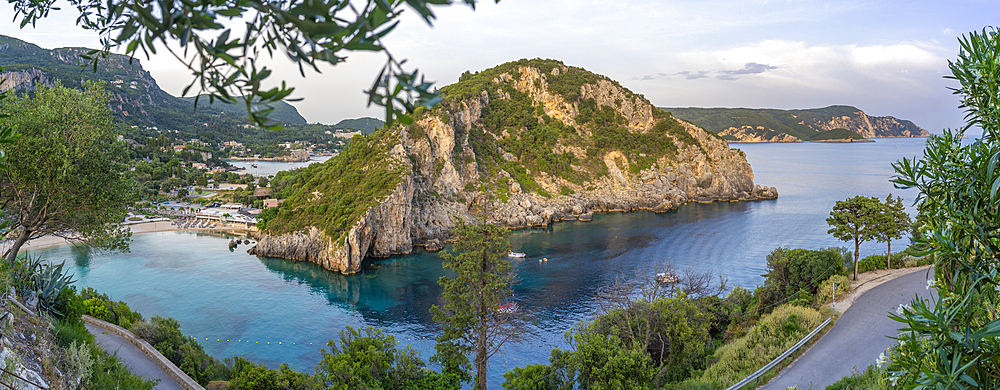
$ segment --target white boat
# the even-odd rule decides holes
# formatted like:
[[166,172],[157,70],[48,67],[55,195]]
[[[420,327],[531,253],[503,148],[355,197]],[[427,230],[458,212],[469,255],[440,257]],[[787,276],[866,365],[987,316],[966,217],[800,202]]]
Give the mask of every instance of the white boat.
[[498,312],[505,313],[513,313],[517,311],[518,307],[517,303],[509,303],[507,304],[500,305],[498,309]]
[[526,257],[526,254],[524,253],[514,252],[510,251],[509,250],[508,257],[515,258],[522,258]]
[[674,284],[679,282],[679,276],[668,272],[664,272],[660,273],[657,273],[655,276],[656,281],[660,283],[667,284]]

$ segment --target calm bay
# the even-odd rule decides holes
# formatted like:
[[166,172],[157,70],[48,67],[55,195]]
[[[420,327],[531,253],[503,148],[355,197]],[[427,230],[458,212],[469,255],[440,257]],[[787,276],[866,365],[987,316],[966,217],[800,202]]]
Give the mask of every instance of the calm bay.
[[[891,162],[921,155],[925,139],[900,138],[867,143],[732,144],[745,152],[754,170],[756,183],[778,187],[779,199],[733,203],[691,204],[667,213],[635,212],[596,215],[592,222],[561,222],[547,228],[514,231],[511,246],[529,257],[518,265],[520,280],[515,287],[518,305],[534,317],[525,342],[509,347],[494,359],[489,377],[491,387],[499,387],[503,373],[516,366],[547,362],[550,348],[567,347],[562,334],[577,322],[589,319],[596,311],[595,292],[620,277],[633,277],[667,263],[680,270],[709,270],[728,279],[728,285],[752,288],[763,281],[766,254],[778,246],[813,249],[832,246],[849,246],[827,234],[826,218],[835,201],[858,195],[885,197],[890,191],[910,205],[917,193],[893,189]],[[417,250],[412,254],[374,261],[360,274],[343,276],[309,264],[247,255],[245,246],[229,251],[226,236],[180,232],[165,232],[134,235],[130,254],[92,253],[66,246],[38,251],[51,262],[67,261],[80,286],[90,286],[128,304],[146,316],[170,316],[180,321],[183,333],[196,337],[209,353],[218,358],[240,355],[274,367],[286,361],[295,369],[310,372],[320,358],[320,348],[345,326],[374,325],[395,336],[400,344],[414,346],[426,360],[433,351],[432,337],[438,333],[428,311],[439,297],[438,277],[444,275],[438,255]],[[862,244],[861,256],[885,252],[885,243]],[[904,249],[908,240],[893,241],[893,250]]]

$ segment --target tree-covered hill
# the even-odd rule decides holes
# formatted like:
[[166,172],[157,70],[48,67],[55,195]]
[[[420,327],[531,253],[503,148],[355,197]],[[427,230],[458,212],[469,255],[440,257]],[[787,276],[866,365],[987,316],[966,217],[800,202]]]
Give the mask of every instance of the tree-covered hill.
[[210,105],[207,98],[200,98],[197,111],[193,104],[193,97],[177,98],[163,91],[149,73],[142,68],[140,60],[118,55],[112,55],[100,61],[96,73],[91,67],[83,68],[80,55],[89,52],[87,48],[61,48],[49,50],[15,38],[0,35],[0,64],[4,69],[0,90],[31,94],[37,84],[51,86],[58,82],[67,87],[80,88],[84,80],[103,81],[110,98],[109,105],[119,132],[128,137],[138,140],[163,134],[183,140],[194,138],[207,142],[235,141],[245,143],[304,141],[321,142],[332,141],[337,130],[335,126],[316,124],[309,125],[293,106],[283,102],[277,103],[272,118],[287,124],[285,132],[275,132],[247,126],[245,108],[238,104],[230,105],[217,102]]
[[643,210],[665,212],[687,202],[735,201],[777,197],[776,189],[754,186],[752,171],[744,156],[715,134],[679,120],[609,78],[555,60],[525,59],[462,75],[457,83],[442,88],[442,103],[430,109],[418,108],[413,114],[413,123],[383,128],[366,137],[356,136],[346,151],[322,164],[275,175],[272,192],[286,201],[264,216],[262,236],[252,253],[313,262],[344,273],[358,272],[362,258],[409,252],[415,245],[438,250],[449,237],[456,218],[477,219],[508,227],[540,226],[563,220],[590,220],[596,212]]
[[[222,113],[242,117],[246,115],[246,107],[241,104],[230,104],[219,101],[209,102],[208,96],[202,96],[198,101],[197,111],[211,114],[214,113]],[[295,107],[285,102],[280,102],[274,105],[274,110],[269,116],[270,119],[289,124],[306,124],[307,122],[305,118],[301,116]],[[195,97],[180,97],[180,99],[190,106],[194,104]]]
[[[785,142],[825,140],[834,139],[832,135],[821,135],[835,129],[842,129],[866,138],[889,137],[919,137],[929,135],[927,131],[907,120],[898,119],[890,116],[881,117],[869,116],[856,107],[839,105],[823,108],[794,110],[735,108],[662,107],[678,118],[686,120],[718,134],[731,141],[778,141]],[[840,134],[852,138],[849,134],[840,132]]]
[[367,135],[372,133],[379,129],[384,125],[384,121],[376,118],[368,117],[361,117],[363,118],[349,119],[343,119],[333,126],[342,129],[346,129],[360,131]]

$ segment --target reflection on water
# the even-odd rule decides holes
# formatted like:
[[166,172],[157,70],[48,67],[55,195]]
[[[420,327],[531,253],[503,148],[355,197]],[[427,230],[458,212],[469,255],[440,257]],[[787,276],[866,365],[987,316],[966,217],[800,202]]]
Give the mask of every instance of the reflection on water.
[[[505,351],[495,359],[488,378],[491,387],[503,382],[502,373],[515,366],[546,362],[552,347],[566,347],[562,334],[577,322],[589,319],[596,312],[595,291],[619,278],[652,272],[655,267],[668,263],[677,269],[711,270],[713,274],[724,274],[730,286],[752,287],[762,282],[767,252],[778,246],[813,248],[845,245],[826,233],[825,219],[835,201],[858,194],[883,197],[890,191],[912,201],[914,194],[894,190],[888,180],[891,173],[890,162],[919,154],[924,141],[917,139],[889,139],[867,144],[740,144],[754,168],[757,183],[778,187],[780,199],[751,202],[686,205],[667,213],[636,212],[596,215],[592,222],[562,222],[546,228],[517,230],[511,235],[513,250],[529,254],[516,268],[520,279],[513,289],[520,308],[534,319],[527,332],[537,336]],[[272,366],[288,361],[293,368],[310,372],[320,358],[319,347],[335,337],[344,326],[376,325],[419,351],[426,360],[433,352],[432,338],[437,328],[427,311],[439,298],[438,278],[445,274],[438,255],[421,251],[367,263],[361,274],[346,276],[327,271],[312,264],[246,255],[244,246],[228,251],[229,234],[165,232],[135,235],[130,254],[95,253],[63,247],[40,251],[49,261],[72,263],[80,285],[95,287],[116,299],[123,299],[146,316],[161,315],[178,318],[185,334],[196,336],[210,354],[222,358],[238,354]],[[884,243],[863,244],[862,256],[886,250]],[[893,243],[893,248],[905,248],[905,239]]]

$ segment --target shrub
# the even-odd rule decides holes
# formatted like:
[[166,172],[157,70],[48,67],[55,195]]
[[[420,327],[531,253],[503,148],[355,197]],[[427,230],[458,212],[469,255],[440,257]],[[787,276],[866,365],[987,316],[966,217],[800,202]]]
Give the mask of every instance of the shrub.
[[768,273],[764,275],[766,279],[763,287],[758,289],[755,293],[762,304],[767,304],[780,301],[799,293],[799,297],[793,299],[811,301],[820,282],[835,274],[843,274],[845,258],[851,257],[845,248],[825,248],[818,250],[794,249],[779,247],[772,251],[767,257]]
[[746,336],[724,345],[714,352],[720,358],[717,363],[706,369],[700,378],[693,378],[682,383],[687,388],[697,388],[705,384],[726,384],[721,387],[737,382],[766,364],[775,358],[797,342],[823,321],[824,316],[819,311],[809,308],[783,304],[767,315],[762,317]]
[[864,390],[889,389],[886,379],[888,374],[883,370],[878,368],[872,364],[860,372],[854,372],[852,375],[844,377],[838,381],[826,387],[826,390]]
[[81,321],[69,321],[64,319],[62,320],[56,320],[53,324],[57,344],[62,347],[66,348],[74,344],[78,344],[93,343],[94,338]]
[[175,319],[155,316],[147,322],[140,319],[131,325],[130,331],[138,337],[146,341],[193,379],[203,385],[215,380],[224,380],[230,377],[230,368],[223,363],[205,353],[203,347],[192,338],[184,337],[179,329],[180,325]]
[[119,389],[142,390],[149,390],[159,383],[159,379],[152,380],[146,379],[131,372],[118,358],[116,354],[110,354],[93,344],[89,344],[90,354],[94,361],[93,369],[93,373],[84,387],[86,389]]
[[82,306],[85,313],[91,316],[117,325],[127,329],[134,323],[144,319],[141,314],[132,310],[124,301],[114,301],[108,295],[98,292],[92,288],[88,287],[83,290],[79,295],[82,300]]
[[63,299],[67,298],[62,292],[73,282],[72,277],[64,268],[64,264],[55,265],[42,262],[40,257],[27,255],[17,258],[10,270],[10,274],[18,294],[24,297],[38,296],[38,307],[60,317],[64,315],[56,309],[64,305]]
[[563,385],[562,378],[553,374],[555,373],[551,366],[542,364],[535,364],[524,367],[515,367],[514,369],[503,374],[505,380],[502,385],[503,388],[508,390],[521,389],[535,389],[539,390],[548,389],[560,389]]
[[905,256],[902,260],[904,267],[909,268],[918,267],[933,264],[933,260],[931,256],[916,257],[912,256]]
[[74,373],[78,375],[81,380],[85,382],[92,376],[96,362],[92,355],[89,344],[85,342],[78,343],[74,340],[70,345],[65,347],[66,357],[66,361]]
[[[858,266],[860,274],[861,273],[867,272],[880,269],[886,269],[886,255],[875,254],[866,257],[860,260]],[[904,256],[902,253],[895,253],[891,264],[893,269],[903,268],[903,262],[902,260]]]
[[834,275],[822,282],[816,294],[815,302],[818,304],[826,303],[832,299],[832,286],[834,283],[838,283],[836,294],[838,298],[850,291],[850,281],[848,277],[843,275]]

